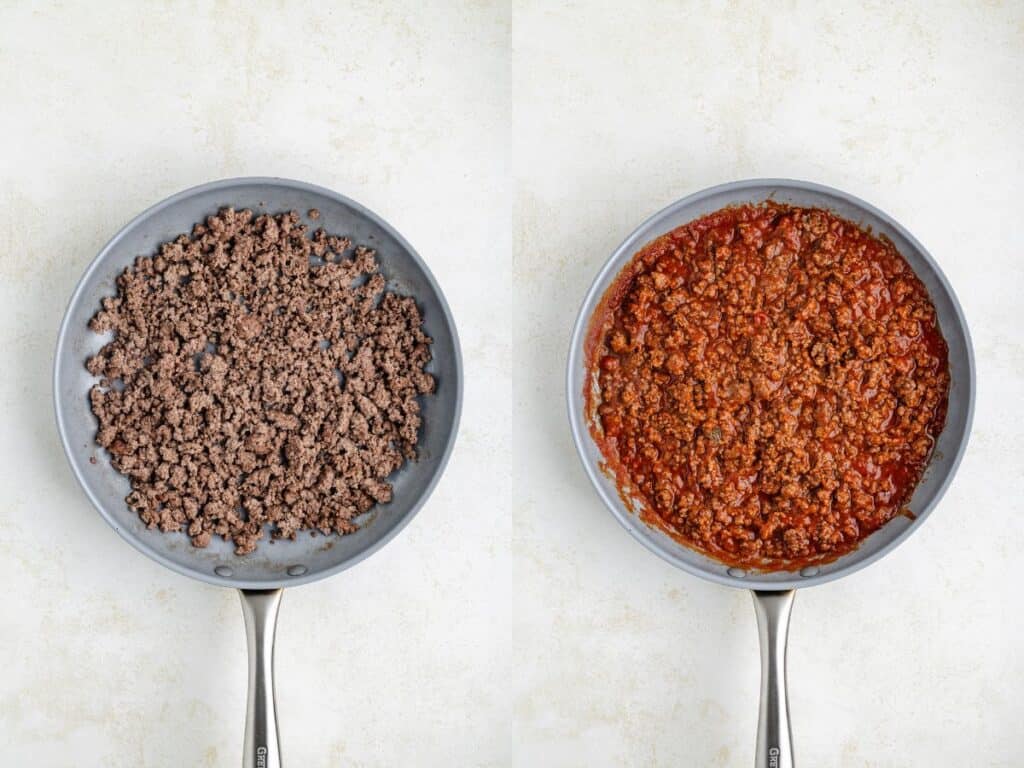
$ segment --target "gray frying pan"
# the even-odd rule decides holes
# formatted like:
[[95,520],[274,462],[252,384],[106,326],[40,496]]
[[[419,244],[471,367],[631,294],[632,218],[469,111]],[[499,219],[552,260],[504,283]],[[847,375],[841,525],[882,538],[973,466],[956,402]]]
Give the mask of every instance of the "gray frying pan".
[[[894,220],[869,204],[843,192],[816,184],[794,180],[767,179],[733,182],[707,189],[678,201],[646,220],[619,246],[599,272],[581,307],[571,339],[567,376],[568,410],[574,441],[585,468],[600,497],[626,530],[645,547],[682,570],[722,585],[752,590],[760,635],[762,670],[760,712],[756,748],[756,768],[793,768],[785,669],[788,625],[795,589],[826,583],[861,569],[891,551],[924,523],[950,483],[966,447],[972,419],[975,390],[975,373],[972,347],[964,316],[948,281],[924,247]],[[729,567],[675,541],[663,532],[645,525],[621,500],[612,479],[601,470],[602,456],[588,429],[584,403],[584,388],[591,386],[585,366],[584,343],[590,319],[609,285],[637,251],[648,242],[677,227],[727,205],[763,202],[768,199],[803,206],[823,207],[889,238],[925,285],[936,308],[941,329],[948,343],[951,380],[947,421],[922,480],[909,503],[914,519],[899,515],[864,541],[859,548],[830,563],[807,567],[799,571],[755,572]]]
[[[77,285],[60,329],[55,356],[53,386],[58,430],[72,470],[93,505],[122,538],[148,557],[183,575],[240,591],[249,648],[249,689],[243,765],[247,768],[277,768],[281,765],[273,681],[273,643],[281,590],[334,575],[362,560],[391,540],[412,518],[435,487],[453,448],[462,401],[462,365],[455,325],[442,292],[426,265],[401,235],[371,211],[335,192],[302,182],[271,178],[241,178],[214,182],[181,192],[145,211],[121,230],[97,255]],[[429,371],[437,378],[437,392],[421,400],[423,418],[418,461],[408,463],[393,476],[393,502],[372,508],[360,521],[359,531],[343,537],[300,534],[295,541],[264,542],[249,556],[234,556],[232,544],[217,539],[207,549],[195,549],[184,534],[167,534],[148,529],[123,500],[130,490],[128,480],[111,468],[107,455],[93,443],[97,425],[86,396],[95,379],[83,368],[86,361],[106,340],[86,327],[103,297],[115,294],[115,277],[139,255],[146,255],[225,205],[267,212],[320,210],[319,226],[375,248],[390,290],[414,296],[423,314],[425,332],[434,340]]]

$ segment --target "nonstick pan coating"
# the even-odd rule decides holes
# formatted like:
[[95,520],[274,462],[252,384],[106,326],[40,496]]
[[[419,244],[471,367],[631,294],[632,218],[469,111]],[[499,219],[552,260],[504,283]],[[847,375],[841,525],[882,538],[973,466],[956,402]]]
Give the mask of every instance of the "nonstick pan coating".
[[[761,179],[729,183],[704,190],[672,204],[642,223],[615,251],[602,268],[586,296],[572,334],[567,373],[567,401],[574,442],[588,474],[601,499],[630,534],[658,556],[695,575],[725,585],[756,590],[786,590],[824,583],[862,568],[893,549],[924,523],[948,486],[965,450],[972,420],[975,391],[975,373],[972,346],[961,308],[947,279],[922,245],[893,219],[867,203],[838,190],[808,182],[779,179]],[[583,393],[588,383],[584,345],[587,327],[599,301],[619,272],[645,244],[679,226],[728,205],[758,203],[768,200],[808,207],[823,207],[890,239],[926,287],[936,309],[940,327],[949,347],[950,390],[947,420],[924,475],[908,505],[915,517],[898,516],[867,538],[858,548],[830,563],[808,567],[798,571],[757,572],[731,568],[674,540],[663,532],[647,525],[621,501],[613,479],[601,470],[602,457],[588,430]]]
[[[58,429],[74,474],[95,507],[113,528],[136,549],[175,571],[219,586],[263,590],[302,584],[337,573],[376,551],[406,525],[430,494],[442,472],[454,444],[462,400],[462,365],[456,330],[446,300],[426,265],[400,234],[372,212],[333,191],[302,182],[272,178],[241,178],[213,182],[181,192],[145,211],[121,230],[95,257],[74,292],[61,327],[56,350],[53,385]],[[313,536],[302,531],[294,541],[264,539],[253,554],[235,557],[232,544],[216,537],[207,549],[194,548],[186,535],[149,530],[123,500],[130,490],[129,481],[111,468],[108,455],[93,442],[97,426],[86,396],[95,379],[84,369],[85,360],[101,348],[107,338],[91,332],[86,325],[104,297],[114,295],[116,277],[140,255],[151,255],[160,243],[173,239],[224,206],[273,213],[295,209],[303,218],[309,209],[318,208],[321,214],[315,225],[376,249],[382,273],[388,278],[388,289],[414,296],[422,313],[425,332],[433,339],[432,360],[427,369],[437,378],[437,392],[421,399],[423,421],[417,461],[409,462],[391,478],[395,489],[391,503],[376,506],[362,518],[359,531],[346,536]]]

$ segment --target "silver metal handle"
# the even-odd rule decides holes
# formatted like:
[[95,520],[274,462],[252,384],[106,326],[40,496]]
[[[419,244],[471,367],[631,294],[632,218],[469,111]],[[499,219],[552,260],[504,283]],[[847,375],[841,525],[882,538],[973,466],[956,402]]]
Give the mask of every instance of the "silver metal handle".
[[788,703],[786,668],[786,649],[791,611],[796,590],[779,592],[761,591],[752,591],[759,631],[761,658],[761,675],[760,706],[756,746],[755,768],[793,768],[794,762]]
[[248,654],[248,694],[243,756],[243,768],[281,768],[281,763],[274,688],[273,663],[276,622],[283,589],[270,590],[239,590],[247,634]]

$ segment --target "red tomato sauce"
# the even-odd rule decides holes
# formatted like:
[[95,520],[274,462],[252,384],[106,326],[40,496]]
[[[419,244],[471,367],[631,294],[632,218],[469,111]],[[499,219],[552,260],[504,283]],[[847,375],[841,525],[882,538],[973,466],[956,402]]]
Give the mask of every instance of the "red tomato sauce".
[[827,211],[768,203],[721,209],[670,232],[641,248],[608,289],[590,322],[586,347],[588,378],[585,394],[589,427],[622,496],[648,523],[661,527],[683,543],[727,564],[764,570],[786,570],[837,559],[906,508],[945,421],[949,384],[947,351],[928,292],[892,244]]

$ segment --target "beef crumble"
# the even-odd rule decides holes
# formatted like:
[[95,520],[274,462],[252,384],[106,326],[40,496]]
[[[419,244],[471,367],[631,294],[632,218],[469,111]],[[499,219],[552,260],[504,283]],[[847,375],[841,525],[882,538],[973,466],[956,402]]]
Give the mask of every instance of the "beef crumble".
[[432,355],[415,300],[387,291],[373,251],[319,229],[308,235],[296,212],[263,216],[227,208],[130,266],[117,279],[117,296],[106,298],[89,325],[96,333],[114,332],[114,337],[85,367],[100,379],[88,393],[99,425],[96,442],[109,451],[114,468],[129,478],[133,489],[125,500],[150,528],[187,532],[196,547],[206,547],[215,535],[234,542],[236,555],[251,553],[268,528],[274,536],[292,538],[303,529],[342,534],[356,530],[355,518],[393,495],[387,477],[415,455],[421,419],[418,396],[434,392],[435,380],[424,370]]
[[949,384],[946,346],[925,288],[889,241],[875,237],[829,211],[768,204],[723,209],[678,228],[642,248],[609,288],[591,322],[588,337],[589,382],[585,394],[590,427],[625,500],[638,502],[642,516],[685,543],[728,564],[772,570],[835,559],[905,509],[944,424]]

